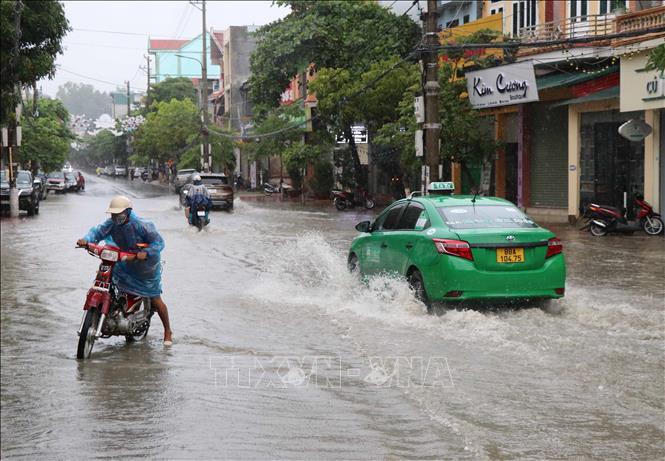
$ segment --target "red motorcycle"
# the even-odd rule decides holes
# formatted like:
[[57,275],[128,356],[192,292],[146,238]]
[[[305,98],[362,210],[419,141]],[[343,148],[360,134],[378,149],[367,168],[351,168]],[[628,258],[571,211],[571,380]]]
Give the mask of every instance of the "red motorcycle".
[[592,203],[588,205],[583,216],[587,223],[580,230],[584,230],[588,229],[593,236],[603,236],[609,233],[631,233],[638,230],[642,230],[649,235],[657,235],[663,232],[664,226],[663,221],[660,214],[654,212],[653,208],[644,198],[641,194],[636,194],[634,202],[638,210],[635,220],[628,220],[623,212],[615,207],[604,205],[600,205]]
[[368,209],[374,208],[375,204],[373,197],[368,192],[362,188],[357,188],[356,193],[339,190],[332,190],[331,195],[335,207],[340,211],[357,206],[363,206]]
[[[102,259],[92,287],[88,292],[84,306],[84,313],[78,333],[79,338],[77,352],[77,359],[84,359],[89,358],[95,341],[100,337],[105,338],[113,336],[124,336],[128,342],[138,341],[144,338],[147,334],[154,311],[149,298],[127,293],[121,292],[113,282],[112,275],[115,264],[120,261],[132,261],[136,259],[137,253],[123,252],[117,247],[109,245],[98,245],[89,243],[84,247],[91,255]],[[140,248],[148,247],[148,244],[139,244]]]

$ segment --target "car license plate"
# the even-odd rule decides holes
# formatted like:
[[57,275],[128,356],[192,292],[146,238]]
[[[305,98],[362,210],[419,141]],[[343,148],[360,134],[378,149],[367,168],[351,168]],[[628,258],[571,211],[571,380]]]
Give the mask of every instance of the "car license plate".
[[525,261],[524,254],[524,248],[496,248],[496,259],[498,263],[521,263]]
[[205,215],[205,211],[197,211],[197,215],[200,217],[204,217]]

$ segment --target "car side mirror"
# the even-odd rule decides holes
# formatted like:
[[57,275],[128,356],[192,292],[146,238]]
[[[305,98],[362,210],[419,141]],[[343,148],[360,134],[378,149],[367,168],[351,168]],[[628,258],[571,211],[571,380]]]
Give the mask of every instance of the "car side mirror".
[[356,230],[363,233],[367,233],[371,231],[371,226],[370,221],[365,221],[358,223],[355,227]]

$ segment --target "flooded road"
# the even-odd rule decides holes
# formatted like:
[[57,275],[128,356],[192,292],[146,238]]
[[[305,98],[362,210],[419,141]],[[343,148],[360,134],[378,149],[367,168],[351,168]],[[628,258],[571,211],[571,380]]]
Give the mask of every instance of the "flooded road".
[[[345,262],[355,223],[373,215],[357,211],[339,213],[335,209],[237,201],[234,213],[212,213],[212,223],[201,234],[186,226],[176,196],[150,186],[91,177],[85,193],[48,197],[38,217],[1,220],[1,452],[2,458],[54,458],[323,459],[662,459],[665,449],[665,239],[640,235],[597,238],[564,226],[548,226],[563,239],[569,272],[566,298],[550,309],[451,311],[439,316],[427,315],[402,280],[378,277],[365,286],[347,273]],[[111,196],[122,191],[131,195],[136,213],[153,221],[165,240],[163,285],[174,334],[174,346],[163,348],[161,323],[156,316],[146,342],[129,345],[119,337],[96,342],[91,359],[82,363],[74,358],[83,302],[99,261],[73,245],[90,227],[102,221]]]

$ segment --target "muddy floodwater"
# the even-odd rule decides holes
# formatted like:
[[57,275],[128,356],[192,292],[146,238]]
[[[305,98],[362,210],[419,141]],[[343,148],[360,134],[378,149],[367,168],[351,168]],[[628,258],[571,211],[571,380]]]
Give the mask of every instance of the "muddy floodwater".
[[[563,239],[568,266],[566,297],[546,309],[511,309],[496,305],[487,310],[452,310],[429,316],[401,280],[379,276],[364,284],[346,272],[346,258],[356,223],[376,214],[359,210],[340,212],[331,207],[237,201],[233,213],[214,212],[210,226],[201,233],[187,227],[176,196],[153,186],[90,177],[85,194],[50,195],[35,218],[1,219],[1,454],[3,459],[160,458],[195,459],[543,459],[656,460],[665,457],[665,239],[642,234],[596,238],[567,226],[548,226]],[[165,239],[163,297],[170,310],[175,344],[169,349],[162,345],[162,325],[156,315],[146,341],[128,345],[123,338],[101,339],[95,344],[90,361],[76,361],[75,352],[84,299],[99,262],[73,243],[102,219],[111,196],[120,192],[131,195],[136,213],[153,221]]]

